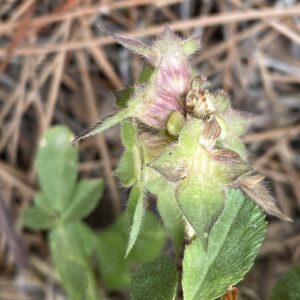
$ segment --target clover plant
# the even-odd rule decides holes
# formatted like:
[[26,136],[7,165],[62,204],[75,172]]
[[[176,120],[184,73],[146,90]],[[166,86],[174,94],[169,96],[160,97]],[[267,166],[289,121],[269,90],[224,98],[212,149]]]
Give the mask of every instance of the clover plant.
[[103,179],[78,179],[78,163],[79,151],[77,147],[72,146],[70,142],[74,137],[68,128],[61,126],[56,126],[49,129],[43,137],[37,150],[36,161],[37,172],[40,189],[35,196],[31,205],[24,210],[22,217],[23,223],[26,227],[36,231],[47,230],[52,259],[60,281],[71,300],[83,299],[92,300],[100,299],[102,293],[96,274],[100,275],[101,284],[107,291],[124,289],[129,286],[133,268],[139,263],[149,262],[160,256],[166,244],[166,233],[155,216],[150,212],[145,213],[143,220],[143,228],[140,233],[139,239],[129,256],[125,259],[127,238],[126,221],[125,215],[121,214],[110,226],[99,232],[93,230],[84,223],[83,219],[89,215],[99,203],[104,189]]
[[[248,117],[232,108],[229,97],[221,90],[213,90],[205,77],[198,73],[191,63],[191,56],[198,52],[200,44],[197,38],[181,39],[167,26],[162,34],[149,46],[138,40],[110,33],[111,37],[124,46],[143,57],[146,62],[138,82],[131,87],[116,93],[117,103],[120,108],[119,112],[87,129],[74,140],[75,143],[89,136],[102,132],[114,125],[121,123],[121,137],[125,150],[116,169],[115,173],[124,186],[131,189],[128,201],[127,215],[129,222],[127,257],[134,250],[143,226],[146,204],[149,193],[156,197],[158,213],[173,242],[174,255],[162,256],[151,262],[142,265],[133,276],[131,282],[131,299],[175,299],[182,287],[184,300],[206,300],[215,299],[226,293],[227,289],[239,282],[250,269],[265,235],[266,224],[264,212],[289,221],[276,206],[274,200],[262,183],[263,177],[256,173],[247,159],[247,152],[241,138],[251,123]],[[180,277],[176,266],[176,262],[179,266]]]

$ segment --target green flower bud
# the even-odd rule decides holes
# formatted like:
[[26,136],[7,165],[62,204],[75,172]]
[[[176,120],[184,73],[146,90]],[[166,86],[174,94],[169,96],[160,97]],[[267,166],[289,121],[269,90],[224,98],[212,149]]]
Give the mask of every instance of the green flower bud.
[[181,112],[177,111],[175,112],[173,112],[170,116],[167,123],[167,130],[170,135],[175,137],[179,136],[179,134],[183,126],[185,120],[184,117]]

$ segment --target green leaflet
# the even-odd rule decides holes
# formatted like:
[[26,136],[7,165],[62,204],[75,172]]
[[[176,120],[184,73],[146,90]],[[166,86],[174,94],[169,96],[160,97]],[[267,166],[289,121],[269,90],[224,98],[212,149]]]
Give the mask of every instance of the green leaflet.
[[91,213],[97,205],[99,201],[102,196],[104,188],[104,184],[102,179],[81,179],[78,183],[75,189],[73,197],[71,202],[63,216],[63,220],[64,219],[68,221],[72,220],[75,221],[83,219]]
[[183,290],[185,300],[199,300],[197,299],[210,300],[214,299],[225,293],[228,287],[235,284],[240,281],[252,265],[264,237],[266,226],[263,214],[256,204],[245,197],[241,190],[231,189],[227,192],[224,210],[212,228],[209,238],[207,252],[204,249],[199,239],[195,239],[192,244],[187,246],[185,250],[183,265]]
[[48,213],[37,206],[30,206],[32,207],[27,207],[24,211],[22,215],[22,223],[27,227],[33,230],[43,230],[48,229],[55,225],[58,220],[59,216],[58,216],[54,214]]
[[50,206],[54,211],[63,212],[68,205],[74,190],[77,180],[78,158],[78,150],[70,144],[73,136],[68,128],[60,126],[55,126],[48,130],[40,142],[37,154],[36,161],[38,177],[41,188],[43,192],[46,211]]
[[128,214],[130,225],[130,231],[128,244],[126,252],[126,257],[128,256],[133,247],[137,240],[142,224],[144,212],[144,187],[140,184],[135,184],[131,190],[128,202]]
[[300,299],[300,267],[299,265],[291,268],[287,273],[283,274],[274,287],[271,294],[270,300],[295,300]]
[[157,196],[157,208],[165,226],[173,241],[175,250],[178,255],[183,244],[184,235],[184,226],[182,218],[182,213],[180,209],[176,200],[175,193],[175,186],[169,182],[163,177],[154,170],[150,168],[146,168],[147,179],[145,180],[147,184],[147,190]]
[[68,293],[71,300],[80,300],[84,299],[95,300],[99,300],[99,294],[96,287],[96,283],[83,245],[77,235],[76,225],[70,223],[63,226],[59,226],[52,230],[50,234],[50,245],[52,257],[62,283]]
[[175,299],[176,295],[177,287],[177,283],[178,277],[175,264],[171,258],[166,256],[164,256],[157,259],[153,262],[146,263],[139,268],[133,276],[130,287],[132,299],[135,300],[171,300]]

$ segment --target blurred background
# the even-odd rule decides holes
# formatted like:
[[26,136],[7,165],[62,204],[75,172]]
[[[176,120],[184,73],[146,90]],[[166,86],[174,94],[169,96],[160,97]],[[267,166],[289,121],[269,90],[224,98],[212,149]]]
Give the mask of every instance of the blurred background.
[[[244,137],[253,166],[266,177],[267,184],[283,212],[295,221],[290,223],[270,218],[266,238],[253,268],[239,287],[240,299],[267,299],[272,287],[281,274],[300,261],[300,151],[300,2],[295,0],[201,0],[97,0],[0,0],[0,226],[0,300],[65,299],[57,290],[45,234],[22,229],[20,214],[30,203],[38,188],[34,161],[36,148],[43,133],[53,124],[65,124],[76,134],[85,127],[116,111],[114,92],[136,82],[143,65],[143,60],[117,44],[98,29],[102,25],[110,31],[138,38],[149,44],[167,24],[181,36],[201,36],[202,43],[201,50],[193,58],[193,63],[200,73],[209,79],[214,89],[223,88],[231,97],[233,107],[248,113],[254,118],[253,126]],[[80,144],[80,174],[86,177],[104,177],[106,187],[104,197],[99,206],[85,221],[96,231],[110,225],[119,210],[125,208],[128,193],[113,176],[112,172],[123,150],[120,139],[118,126],[99,136],[88,139]],[[155,209],[154,201],[149,208]],[[127,299],[123,295],[116,299]]]

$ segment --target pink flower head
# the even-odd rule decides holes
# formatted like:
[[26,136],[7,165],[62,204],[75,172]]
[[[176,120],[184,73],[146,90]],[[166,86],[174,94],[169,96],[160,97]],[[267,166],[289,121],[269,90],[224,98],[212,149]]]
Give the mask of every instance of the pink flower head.
[[151,47],[137,40],[118,35],[114,35],[115,39],[124,46],[146,58],[149,63],[154,67],[154,71],[148,83],[142,89],[143,91],[136,93],[131,101],[134,106],[137,100],[139,103],[136,117],[149,126],[159,129],[165,128],[168,119],[171,113],[175,111],[179,111],[183,112],[182,96],[188,91],[191,79],[194,72],[190,64],[189,57],[199,49],[199,41],[195,39],[190,39],[182,40],[167,26],[163,32],[153,44]]

